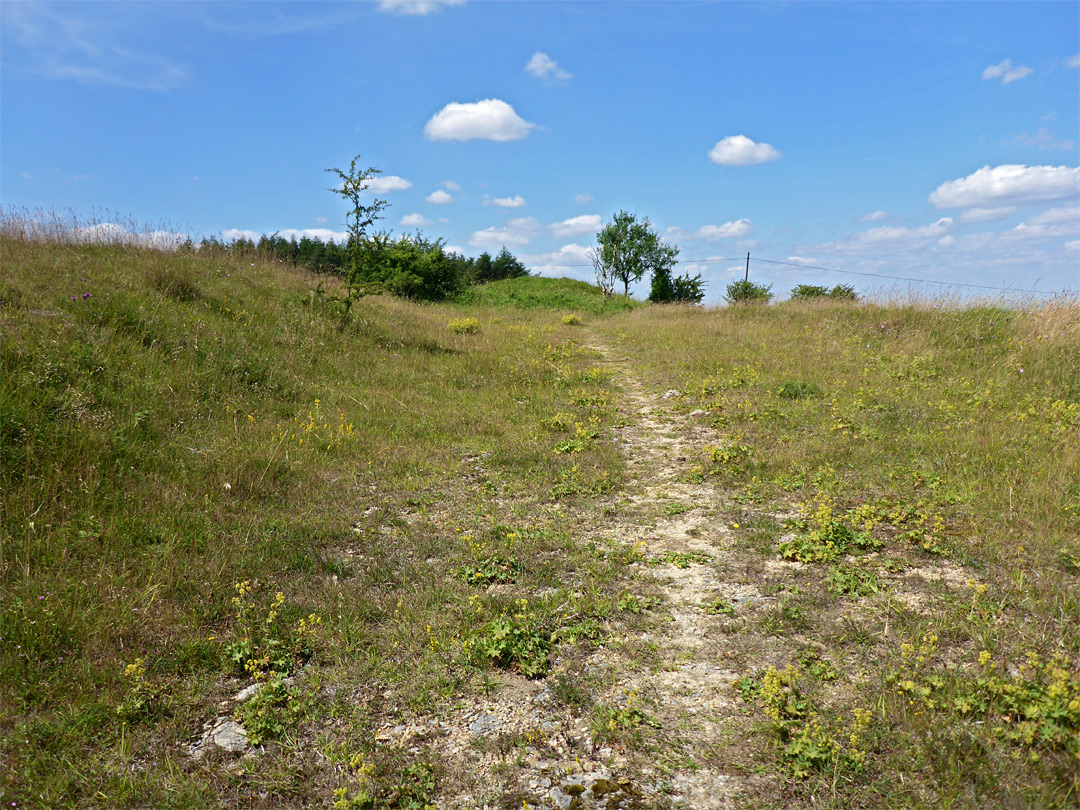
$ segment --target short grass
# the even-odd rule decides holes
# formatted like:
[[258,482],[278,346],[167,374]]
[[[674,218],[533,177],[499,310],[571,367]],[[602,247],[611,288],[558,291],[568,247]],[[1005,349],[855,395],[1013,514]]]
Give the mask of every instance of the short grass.
[[540,309],[560,310],[568,314],[581,313],[599,315],[631,310],[645,306],[642,302],[620,295],[604,296],[598,288],[585,282],[563,278],[522,277],[493,282],[468,288],[457,299],[460,303],[499,307],[510,307],[527,310]]
[[[272,805],[329,806],[350,760],[366,755],[391,794],[400,780],[425,782],[438,762],[375,754],[374,729],[385,712],[435,705],[496,665],[542,675],[547,648],[563,629],[617,610],[611,563],[574,543],[561,516],[587,499],[618,488],[622,472],[617,450],[601,436],[612,416],[608,380],[558,311],[470,309],[469,329],[460,329],[460,308],[414,305],[383,297],[365,297],[345,313],[325,280],[259,260],[104,245],[78,245],[4,239],[0,287],[3,522],[0,674],[5,806],[250,806],[269,794]],[[240,687],[290,674],[304,675],[294,687],[275,686],[245,713],[245,723],[272,747],[256,769],[239,776],[223,759],[191,760],[184,750]],[[487,593],[492,578],[509,578],[512,594]],[[568,596],[587,579],[591,597]],[[492,639],[503,626],[512,628],[511,641]]]
[[[715,437],[686,462],[684,481],[714,481],[727,492],[749,548],[791,561],[790,587],[760,619],[759,633],[824,644],[848,686],[840,705],[836,685],[822,686],[807,665],[792,660],[789,670],[747,666],[747,710],[760,712],[762,738],[790,779],[786,800],[766,791],[762,803],[826,801],[831,806],[1073,806],[1080,795],[1080,575],[1078,538],[1080,445],[1080,309],[1073,300],[1026,307],[915,302],[896,304],[793,303],[714,310],[650,308],[606,321],[598,327],[649,375],[652,389],[681,391],[672,407],[686,414],[696,410]],[[784,525],[761,543],[747,525],[754,514],[778,516]]]
[[[722,639],[745,672],[737,686],[758,723],[762,805],[901,806],[1071,806],[1080,794],[1080,548],[1077,544],[1080,320],[1075,302],[1031,308],[794,304],[714,310],[636,306],[576,282],[522,279],[478,287],[469,300],[437,307],[368,296],[344,311],[330,282],[257,259],[3,238],[0,284],[0,481],[3,487],[0,623],[2,802],[17,807],[421,807],[454,792],[454,777],[434,745],[405,751],[378,743],[379,728],[492,689],[504,669],[535,679],[561,658],[551,691],[571,711],[596,715],[598,744],[634,745],[653,734],[648,703],[600,704],[582,663],[616,617],[626,639],[647,621],[655,599],[634,589],[640,554],[596,542],[628,476],[612,439],[620,391],[586,336],[599,333],[654,391],[681,390],[667,405],[698,416],[715,434],[679,474],[718,485],[729,498],[721,519],[763,567],[785,556],[798,572],[750,622],[719,600],[702,609],[727,628]],[[254,760],[186,754],[207,720],[236,713],[235,693],[256,681],[267,685],[238,715],[262,746]],[[898,583],[931,563],[955,579],[924,581],[920,601],[904,602]],[[762,649],[789,642],[802,650],[786,668],[755,665],[750,641]]]

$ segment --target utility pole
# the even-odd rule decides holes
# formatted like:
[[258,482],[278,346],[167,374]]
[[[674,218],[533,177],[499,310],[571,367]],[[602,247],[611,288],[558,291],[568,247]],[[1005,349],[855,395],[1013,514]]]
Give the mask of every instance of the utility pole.
[[744,279],[745,282],[748,282],[749,267],[750,255],[749,251],[747,255],[746,266],[746,271]]

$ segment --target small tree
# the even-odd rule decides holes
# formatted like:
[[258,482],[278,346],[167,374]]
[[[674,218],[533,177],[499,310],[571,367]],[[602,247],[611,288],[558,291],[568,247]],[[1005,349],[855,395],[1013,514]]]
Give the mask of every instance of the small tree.
[[647,218],[639,222],[634,215],[621,210],[597,235],[598,246],[593,261],[601,289],[612,289],[616,280],[624,284],[624,295],[629,296],[629,283],[639,281],[645,274],[666,270],[669,278],[678,254],[678,248],[662,241]]
[[386,200],[374,199],[366,205],[360,200],[373,176],[382,172],[373,166],[365,170],[356,168],[361,155],[357,155],[352,160],[347,173],[337,167],[324,170],[335,174],[342,180],[341,187],[329,189],[345,199],[353,206],[347,216],[346,226],[349,233],[348,248],[349,261],[348,270],[350,290],[360,279],[366,252],[367,229],[376,221],[381,218],[380,213],[388,204]]
[[700,303],[704,296],[704,283],[701,278],[700,273],[691,278],[687,273],[674,279],[673,284],[674,300],[678,302],[683,302]]

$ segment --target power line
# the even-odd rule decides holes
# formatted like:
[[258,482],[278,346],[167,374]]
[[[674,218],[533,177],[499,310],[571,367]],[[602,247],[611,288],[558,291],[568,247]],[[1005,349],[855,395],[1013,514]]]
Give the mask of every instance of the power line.
[[[845,270],[817,265],[803,264],[755,257],[751,260],[764,263],[852,275],[902,281],[979,289],[1000,292],[1013,292],[1037,295],[1052,296],[1061,293],[1075,294],[1077,291],[1065,290],[1057,292],[1029,290],[1019,288],[984,285],[896,276],[858,271]],[[679,262],[702,264],[732,261],[744,261],[746,257],[713,257],[697,259],[680,259]],[[591,267],[591,264],[570,264],[561,266],[572,267]]]

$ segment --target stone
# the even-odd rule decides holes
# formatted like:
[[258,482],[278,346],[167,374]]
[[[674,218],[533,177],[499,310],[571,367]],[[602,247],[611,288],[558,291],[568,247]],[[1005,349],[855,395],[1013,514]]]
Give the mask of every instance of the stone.
[[199,760],[212,748],[217,748],[229,753],[240,753],[248,750],[248,740],[246,731],[240,723],[227,717],[220,717],[205,733],[200,741],[190,748],[191,756]]

